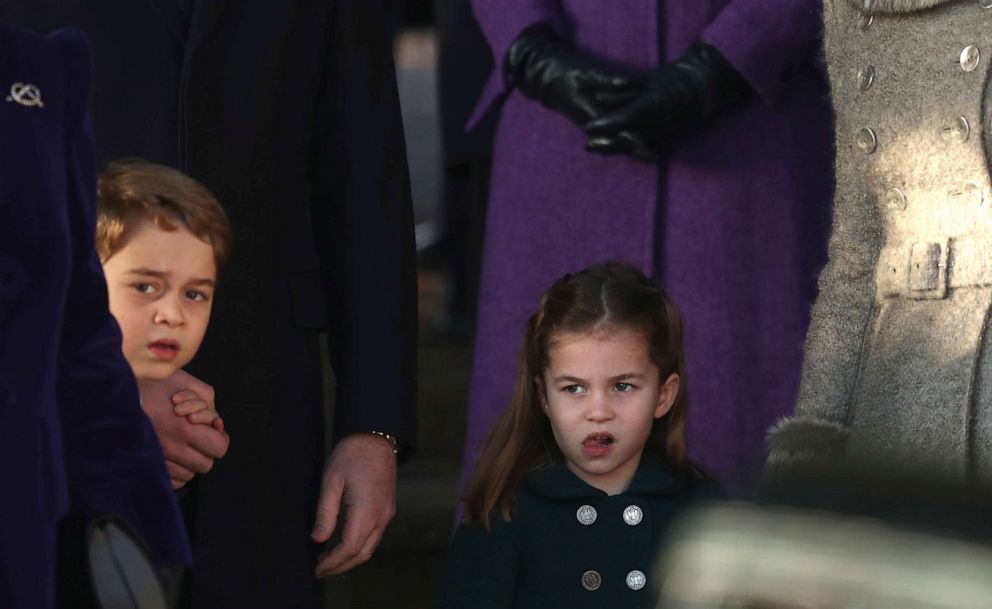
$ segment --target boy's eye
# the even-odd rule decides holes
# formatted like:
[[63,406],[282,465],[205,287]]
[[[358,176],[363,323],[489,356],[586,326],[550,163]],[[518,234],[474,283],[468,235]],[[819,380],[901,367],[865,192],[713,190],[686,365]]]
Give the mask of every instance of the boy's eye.
[[139,282],[132,285],[136,291],[142,294],[151,294],[155,292],[155,286],[149,283]]
[[615,389],[620,392],[629,392],[635,390],[636,386],[632,384],[624,382],[619,382],[614,385]]
[[209,299],[209,296],[203,292],[195,290],[190,290],[186,292],[186,297],[191,300],[199,302],[206,301]]

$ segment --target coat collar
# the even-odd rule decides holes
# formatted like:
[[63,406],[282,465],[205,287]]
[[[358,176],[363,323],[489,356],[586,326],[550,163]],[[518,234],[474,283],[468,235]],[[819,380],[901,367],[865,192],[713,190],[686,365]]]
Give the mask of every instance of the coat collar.
[[[576,499],[592,497],[607,497],[606,493],[587,484],[568,469],[563,461],[549,468],[531,473],[525,480],[526,487],[536,495],[557,499]],[[628,489],[620,495],[670,495],[684,490],[688,485],[665,467],[660,456],[646,451]]]
[[847,0],[852,4],[858,8],[862,13],[869,14],[892,13],[905,13],[924,10],[932,8],[955,0]]

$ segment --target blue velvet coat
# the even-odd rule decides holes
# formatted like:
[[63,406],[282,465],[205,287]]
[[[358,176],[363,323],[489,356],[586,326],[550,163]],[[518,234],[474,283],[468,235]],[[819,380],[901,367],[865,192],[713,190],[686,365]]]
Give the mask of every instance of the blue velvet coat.
[[189,550],[156,435],[139,405],[135,381],[120,349],[120,333],[107,307],[107,290],[94,248],[95,192],[93,144],[88,123],[90,69],[88,46],[79,31],[63,30],[43,38],[0,23],[0,335],[0,463],[4,463],[3,493],[0,497],[0,607],[42,609],[53,603],[56,523],[68,513],[80,516],[114,513],[129,521],[148,543],[156,559],[164,565],[190,561]]

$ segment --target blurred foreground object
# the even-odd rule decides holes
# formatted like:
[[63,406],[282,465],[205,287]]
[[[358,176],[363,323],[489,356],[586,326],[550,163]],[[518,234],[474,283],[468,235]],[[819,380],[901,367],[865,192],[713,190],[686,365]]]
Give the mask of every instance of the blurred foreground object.
[[976,609],[989,607],[992,591],[992,546],[928,533],[878,519],[781,506],[762,506],[744,503],[725,503],[702,508],[686,516],[674,534],[669,550],[657,568],[656,581],[664,581],[658,609],[680,608],[815,609]]

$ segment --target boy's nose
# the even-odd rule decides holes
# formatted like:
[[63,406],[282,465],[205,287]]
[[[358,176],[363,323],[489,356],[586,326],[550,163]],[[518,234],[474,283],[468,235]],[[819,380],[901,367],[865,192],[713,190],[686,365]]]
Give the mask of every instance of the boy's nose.
[[185,319],[182,305],[174,298],[167,297],[160,300],[160,305],[156,310],[153,322],[160,324],[164,324],[170,327],[181,325],[184,323]]

